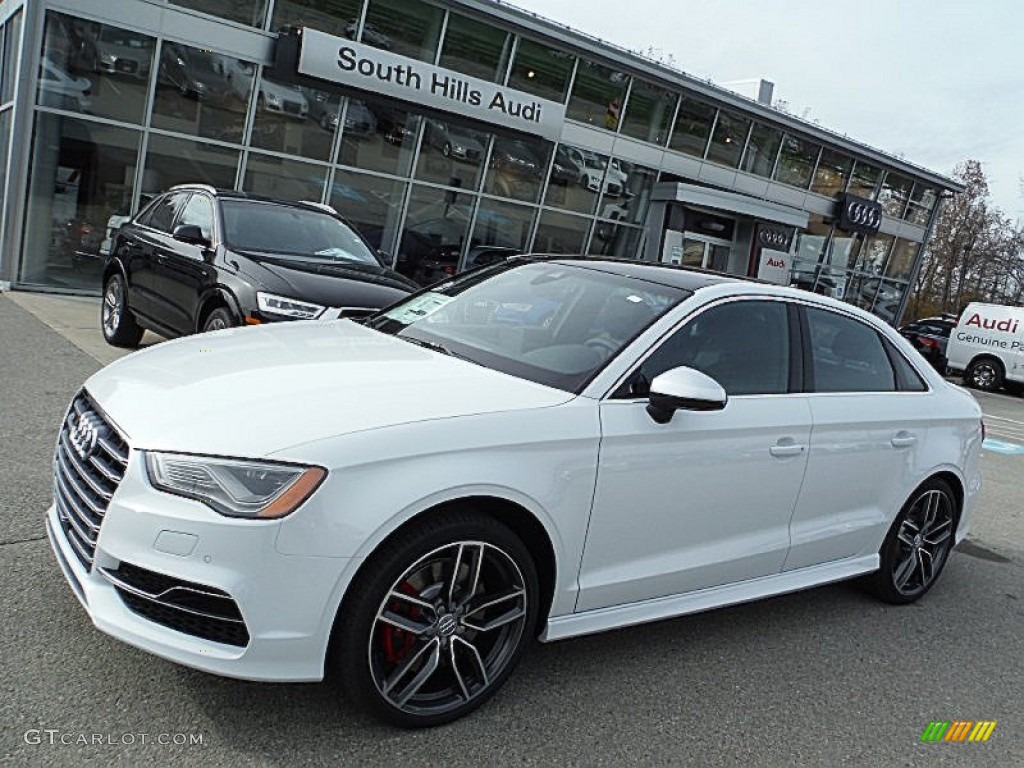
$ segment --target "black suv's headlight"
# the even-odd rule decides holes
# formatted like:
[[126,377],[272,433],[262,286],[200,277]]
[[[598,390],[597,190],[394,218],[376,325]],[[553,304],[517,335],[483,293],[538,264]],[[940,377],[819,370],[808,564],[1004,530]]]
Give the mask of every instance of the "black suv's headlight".
[[151,484],[159,490],[197,500],[226,516],[267,519],[284,517],[299,507],[319,486],[328,473],[323,468],[259,461],[241,460],[160,452],[146,452],[146,464]]
[[326,307],[286,297],[257,291],[257,301],[258,307],[262,312],[300,319],[314,319],[324,312]]

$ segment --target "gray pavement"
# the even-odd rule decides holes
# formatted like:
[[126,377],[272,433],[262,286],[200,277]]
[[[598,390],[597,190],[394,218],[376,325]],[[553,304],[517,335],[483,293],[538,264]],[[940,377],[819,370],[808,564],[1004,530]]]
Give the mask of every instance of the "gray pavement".
[[[43,535],[42,515],[50,496],[50,457],[57,424],[70,396],[108,353],[81,319],[96,310],[87,300],[42,299],[71,314],[52,316],[36,297],[0,295],[0,570],[3,574],[0,695],[0,760],[10,765],[74,765],[289,766],[305,764],[415,766],[546,765],[845,766],[1024,766],[1024,526],[1022,522],[1024,457],[985,453],[986,484],[975,533],[925,600],[904,609],[880,604],[845,584],[660,623],[533,648],[504,690],[480,712],[451,726],[424,732],[402,732],[376,725],[350,706],[333,685],[267,685],[220,679],[173,665],[121,644],[95,630],[63,580]],[[929,720],[998,720],[989,742],[924,744],[918,741]],[[1024,422],[1024,400],[993,394],[980,398],[994,428],[996,417]],[[164,734],[202,737],[202,745],[164,746],[154,742]],[[35,315],[21,307],[34,302]]]

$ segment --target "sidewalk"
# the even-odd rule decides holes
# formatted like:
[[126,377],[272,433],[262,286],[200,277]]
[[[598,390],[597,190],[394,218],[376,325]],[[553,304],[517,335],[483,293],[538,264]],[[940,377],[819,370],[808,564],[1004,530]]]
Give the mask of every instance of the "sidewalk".
[[[132,351],[111,346],[104,340],[100,327],[100,299],[93,297],[70,296],[20,291],[13,291],[0,294],[33,315],[102,365],[106,365]],[[141,346],[148,346],[164,340],[159,336],[147,331],[142,340]]]

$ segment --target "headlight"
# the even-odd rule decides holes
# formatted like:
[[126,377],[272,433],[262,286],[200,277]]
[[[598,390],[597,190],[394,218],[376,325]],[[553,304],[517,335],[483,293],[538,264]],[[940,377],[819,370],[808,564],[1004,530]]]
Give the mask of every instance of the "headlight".
[[279,106],[281,103],[281,97],[275,94],[267,94],[266,99],[267,103],[274,106]]
[[304,302],[289,298],[262,292],[257,292],[257,305],[262,312],[301,319],[313,319],[317,317],[325,310],[325,306]]
[[320,467],[307,467],[258,461],[245,461],[170,453],[146,452],[146,462],[150,483],[159,490],[197,500],[225,516],[266,519],[285,517],[300,506],[316,489],[328,473]]

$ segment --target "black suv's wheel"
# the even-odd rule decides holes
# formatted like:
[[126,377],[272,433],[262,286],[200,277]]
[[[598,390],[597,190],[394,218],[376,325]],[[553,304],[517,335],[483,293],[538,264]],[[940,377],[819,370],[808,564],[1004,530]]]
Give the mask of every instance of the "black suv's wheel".
[[1004,375],[1001,363],[997,360],[992,358],[980,358],[970,364],[964,375],[964,380],[967,385],[973,388],[984,391],[996,391],[1002,386]]
[[337,621],[336,652],[345,687],[368,709],[383,720],[406,728],[440,725],[466,715],[487,701],[508,678],[534,632],[540,596],[534,562],[521,540],[502,523],[470,511],[446,512],[398,535],[375,553],[350,586]]
[[877,597],[894,604],[906,604],[916,601],[930,589],[938,578],[952,549],[958,516],[957,502],[950,486],[943,480],[933,478],[917,489],[894,522],[880,551],[881,568],[867,579],[867,585]]
[[139,326],[129,308],[125,281],[121,274],[115,272],[107,280],[104,287],[101,309],[101,327],[105,339],[110,345],[127,348],[138,347],[145,330]]
[[233,315],[227,308],[219,307],[211,311],[206,318],[202,328],[202,332],[207,332],[225,329],[236,326],[238,324]]

